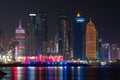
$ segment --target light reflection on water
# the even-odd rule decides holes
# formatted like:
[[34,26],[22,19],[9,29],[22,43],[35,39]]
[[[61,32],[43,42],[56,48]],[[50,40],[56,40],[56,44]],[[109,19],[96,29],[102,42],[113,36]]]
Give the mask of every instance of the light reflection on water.
[[120,69],[120,68],[110,68],[104,67],[106,68],[102,67],[84,67],[86,66],[82,67],[84,66],[78,67],[68,67],[64,66],[66,67],[3,67],[0,69],[8,74],[6,75],[1,78],[0,79],[1,80],[113,80],[114,77],[117,77],[117,79],[120,79],[120,78],[117,74],[115,75],[111,73],[115,72],[113,73],[118,73],[119,75]]

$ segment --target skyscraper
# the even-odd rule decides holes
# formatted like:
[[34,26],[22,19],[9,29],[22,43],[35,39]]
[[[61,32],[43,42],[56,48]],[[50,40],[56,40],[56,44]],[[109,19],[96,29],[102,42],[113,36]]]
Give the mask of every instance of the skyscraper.
[[111,47],[110,44],[106,43],[104,44],[102,44],[102,53],[101,60],[107,60],[111,59],[110,48]]
[[96,31],[94,23],[90,20],[91,21],[87,24],[86,29],[86,56],[88,60],[95,60],[96,58],[96,48],[97,50],[96,45]]
[[27,53],[31,56],[35,55],[36,53],[36,43],[35,38],[37,37],[35,37],[36,23],[36,14],[29,14],[30,18],[30,22],[28,26],[28,33],[27,37],[28,35],[27,40],[28,44],[27,49]]
[[98,47],[97,45],[98,49],[98,53],[99,59],[102,59],[102,43],[103,43],[102,39],[99,39],[98,42]]
[[115,60],[113,59],[118,59],[119,53],[118,45],[116,44],[112,44],[111,47],[111,59],[112,59]]
[[34,55],[45,54],[46,52],[46,47],[47,49],[46,44],[46,43],[48,39],[48,35],[47,20],[47,13],[42,13],[38,14],[29,14],[30,18],[30,22],[28,28],[28,41],[27,39],[28,43],[29,46],[28,47],[28,52],[31,56]]
[[[41,13],[36,16],[36,23],[37,27],[36,31],[36,35],[37,49],[37,54],[46,54],[47,53],[46,48],[47,50],[48,35],[48,31],[47,20],[48,15],[45,11],[44,13]],[[41,49],[40,50],[40,48],[41,48]]]
[[85,55],[85,26],[86,28],[85,23],[85,18],[83,18],[80,14],[79,12],[74,20],[73,25],[73,57],[76,59],[81,59],[82,60],[86,58]]
[[64,14],[60,14],[59,19],[59,24],[60,22],[58,29],[58,49],[60,54],[64,56],[64,60],[69,59],[67,58],[71,58],[67,56],[70,56],[71,42],[71,29],[70,22],[68,18],[68,14],[62,13]]
[[16,51],[15,55],[17,55],[14,57],[24,56],[25,54],[25,30],[26,29],[22,28],[21,21],[20,19],[19,23],[19,27],[17,29],[16,27],[15,36],[16,34],[15,39],[16,45],[14,45],[18,48],[14,50],[16,50],[15,53]]

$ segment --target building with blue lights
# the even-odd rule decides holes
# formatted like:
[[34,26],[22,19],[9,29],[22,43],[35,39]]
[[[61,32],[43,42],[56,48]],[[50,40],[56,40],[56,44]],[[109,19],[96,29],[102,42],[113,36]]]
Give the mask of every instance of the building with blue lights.
[[101,60],[109,60],[111,55],[110,54],[110,44],[106,43],[104,44],[102,44],[102,53]]
[[73,39],[73,55],[74,59],[82,59],[80,60],[86,59],[85,54],[85,26],[86,26],[85,22],[85,18],[81,17],[80,13],[78,13],[76,18],[74,19],[73,26],[73,37],[72,35]]

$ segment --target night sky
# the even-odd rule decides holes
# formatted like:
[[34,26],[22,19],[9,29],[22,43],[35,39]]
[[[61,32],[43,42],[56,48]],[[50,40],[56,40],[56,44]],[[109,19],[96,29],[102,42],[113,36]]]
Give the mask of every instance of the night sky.
[[55,33],[57,24],[58,24],[58,14],[63,13],[68,13],[70,17],[71,21],[76,15],[77,11],[79,11],[83,17],[89,18],[90,17],[95,24],[96,26],[96,28],[99,34],[99,37],[103,39],[104,42],[118,43],[119,45],[120,37],[120,7],[119,0],[3,0],[1,1],[0,2],[0,27],[7,36],[9,36],[8,33],[9,32],[13,32],[10,34],[13,34],[15,30],[14,30],[17,26],[18,28],[18,23],[19,19],[23,19],[22,20],[23,27],[27,27],[28,22],[29,18],[29,13],[35,13],[44,12],[48,12],[48,24],[50,38]]

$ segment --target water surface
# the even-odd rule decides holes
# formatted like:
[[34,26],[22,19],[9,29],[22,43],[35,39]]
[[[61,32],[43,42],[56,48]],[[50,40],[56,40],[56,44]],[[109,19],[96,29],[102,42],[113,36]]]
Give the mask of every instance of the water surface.
[[8,74],[4,76],[2,76],[1,75],[0,80],[120,80],[120,68],[119,66],[115,67],[114,65],[114,67],[108,66],[98,67],[100,66],[88,66],[90,67],[83,66],[73,67],[75,66],[70,67],[64,66],[65,67],[60,66],[62,67],[3,67],[0,69],[6,73]]

